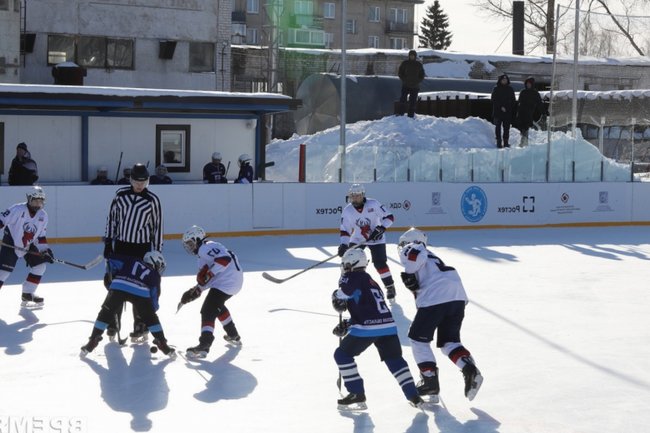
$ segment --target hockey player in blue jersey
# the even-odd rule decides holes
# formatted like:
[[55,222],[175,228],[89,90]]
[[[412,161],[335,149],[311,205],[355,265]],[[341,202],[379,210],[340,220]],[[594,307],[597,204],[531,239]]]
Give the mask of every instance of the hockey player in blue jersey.
[[145,254],[143,259],[128,256],[114,255],[109,259],[109,267],[111,278],[107,295],[95,322],[91,335],[87,344],[81,347],[81,357],[85,356],[94,350],[102,339],[102,335],[126,300],[131,302],[141,316],[149,331],[154,337],[153,343],[165,354],[172,358],[176,357],[175,350],[168,345],[163,330],[156,312],[158,308],[158,300],[160,293],[161,276],[166,266],[164,258],[160,252],[152,251]]
[[349,393],[346,397],[338,400],[339,410],[357,410],[366,409],[364,383],[357,369],[355,358],[374,344],[378,351],[381,359],[386,365],[397,381],[406,397],[413,406],[419,407],[424,403],[419,396],[407,364],[402,355],[401,345],[397,333],[397,328],[391,313],[385,302],[382,290],[365,270],[368,263],[365,252],[357,247],[346,251],[342,258],[342,275],[339,282],[339,287],[332,295],[332,305],[337,312],[348,310],[351,318],[340,322],[332,332],[339,337],[344,337],[334,353],[334,357],[342,377],[345,387]]

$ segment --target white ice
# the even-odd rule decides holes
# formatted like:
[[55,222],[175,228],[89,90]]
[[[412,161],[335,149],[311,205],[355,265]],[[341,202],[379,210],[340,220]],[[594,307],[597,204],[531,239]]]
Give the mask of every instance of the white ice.
[[[261,278],[262,270],[283,278],[336,252],[337,235],[220,238],[238,255],[246,272],[244,289],[227,304],[244,340],[241,349],[230,348],[217,339],[207,359],[197,362],[171,361],[161,354],[151,355],[146,344],[122,347],[105,341],[83,361],[78,356],[80,346],[86,342],[104,296],[101,265],[89,272],[50,264],[38,293],[46,298],[46,308],[34,312],[19,309],[20,284],[27,270],[20,264],[0,292],[0,431],[56,431],[49,424],[81,420],[81,432],[155,432],[402,433],[545,433],[646,433],[650,403],[650,300],[647,275],[650,258],[650,227],[437,231],[428,233],[434,251],[461,273],[471,299],[466,311],[462,340],[474,356],[486,380],[472,403],[464,398],[461,372],[436,350],[440,367],[442,404],[424,412],[411,407],[372,347],[357,360],[366,385],[368,411],[358,414],[339,413],[336,408],[338,372],[331,356],[339,340],[330,333],[338,319],[329,301],[340,274],[335,260],[278,286]],[[169,268],[163,280],[160,317],[171,344],[183,349],[198,342],[201,299],[174,313],[182,292],[193,285],[195,262],[175,240],[164,245]],[[411,294],[400,283],[392,311],[397,320],[405,357],[413,374],[417,374],[406,334],[415,310]],[[71,261],[86,262],[101,252],[100,244],[54,244],[56,256]],[[390,232],[388,249],[393,275],[400,279],[395,246],[399,233]],[[123,314],[127,333],[131,325],[131,313]]]

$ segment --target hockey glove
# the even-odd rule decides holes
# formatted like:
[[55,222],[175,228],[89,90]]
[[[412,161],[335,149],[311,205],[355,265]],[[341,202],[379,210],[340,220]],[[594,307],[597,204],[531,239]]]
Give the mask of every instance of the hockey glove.
[[196,278],[198,284],[202,286],[203,286],[209,282],[210,280],[214,275],[211,271],[209,266],[208,265],[204,265],[200,270]]
[[401,274],[401,278],[406,288],[413,292],[416,292],[420,287],[415,274],[403,272]]
[[343,257],[343,256],[347,250],[348,250],[349,246],[345,244],[340,244],[338,248],[338,255],[339,257]]
[[106,260],[108,258],[114,253],[112,239],[110,238],[105,238],[104,241],[105,245],[104,246],[103,256]]
[[379,225],[372,231],[368,238],[368,241],[375,241],[382,237],[383,233],[385,232],[386,228],[380,225]]
[[344,319],[341,323],[337,324],[333,330],[333,334],[339,337],[344,337],[348,334],[350,326],[350,322],[349,319]]
[[343,312],[347,310],[347,300],[338,298],[336,294],[338,290],[335,290],[332,294],[332,300],[331,298],[333,308],[338,312],[342,313]]
[[41,252],[41,257],[48,263],[54,263],[54,258],[52,250],[48,248],[48,249],[45,250]]
[[202,291],[201,290],[198,286],[195,286],[183,293],[181,300],[181,304],[186,304],[193,301],[197,299],[201,296]]

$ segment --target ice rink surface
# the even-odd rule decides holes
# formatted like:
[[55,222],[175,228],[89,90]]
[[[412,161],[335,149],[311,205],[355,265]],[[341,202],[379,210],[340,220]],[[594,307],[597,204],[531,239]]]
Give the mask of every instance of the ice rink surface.
[[[465,400],[461,372],[436,349],[441,379],[441,404],[424,411],[409,406],[392,376],[372,347],[358,358],[359,371],[365,380],[368,410],[362,413],[340,413],[336,408],[338,374],[332,355],[339,339],[330,332],[339,320],[329,301],[340,274],[337,259],[278,286],[261,278],[263,270],[281,278],[336,253],[337,235],[243,237],[218,239],[237,254],[246,273],[244,289],[227,303],[243,339],[241,348],[230,348],[218,338],[206,360],[187,362],[181,356],[172,362],[159,352],[152,356],[146,344],[121,347],[106,340],[84,360],[79,358],[79,348],[86,342],[106,291],[102,286],[103,265],[88,271],[50,264],[37,293],[46,298],[45,309],[33,311],[20,309],[20,285],[27,272],[21,263],[0,291],[0,431],[154,432],[401,433],[619,433],[647,433],[650,396],[650,296],[648,274],[650,267],[650,227],[584,228],[436,231],[428,233],[432,251],[459,271],[470,297],[461,339],[473,355],[486,381],[473,402]],[[181,294],[194,284],[195,262],[178,241],[167,241],[163,252],[167,259],[159,315],[170,343],[182,350],[198,342],[202,298],[174,313]],[[417,372],[406,335],[415,310],[413,299],[399,280],[396,245],[399,233],[389,232],[389,265],[397,281],[398,295],[391,307],[399,328],[404,354],[414,376]],[[100,244],[54,244],[57,258],[84,263],[101,253]],[[125,313],[123,334],[131,330],[131,313]]]

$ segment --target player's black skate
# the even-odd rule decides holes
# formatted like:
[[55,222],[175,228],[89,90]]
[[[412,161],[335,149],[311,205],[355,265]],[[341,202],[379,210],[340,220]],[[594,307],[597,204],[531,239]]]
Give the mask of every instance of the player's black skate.
[[44,298],[28,293],[22,293],[22,298],[21,307],[32,309],[38,309],[44,307]]
[[81,347],[81,352],[79,356],[84,357],[95,349],[100,341],[101,341],[103,336],[99,335],[94,337],[90,337],[88,343],[85,345]]
[[207,333],[203,333],[199,339],[199,345],[186,349],[186,354],[188,358],[197,359],[202,359],[206,357],[214,340],[214,335]]
[[394,285],[393,284],[389,284],[391,285],[386,286],[386,296],[389,301],[391,301],[395,299],[396,295],[396,290]]
[[108,328],[107,329],[107,336],[109,340],[109,341],[113,342],[116,341],[117,335],[117,331],[115,328],[111,327],[110,327]]
[[409,403],[414,407],[418,408],[422,408],[426,402],[418,395],[415,396],[409,399]]
[[238,335],[236,335],[232,336],[227,334],[223,336],[224,340],[229,343],[236,346],[241,346],[241,337]]
[[426,396],[429,403],[438,403],[439,399],[438,395],[440,390],[439,383],[438,373],[438,369],[436,366],[433,376],[425,376],[421,375],[421,381],[419,381],[416,387],[420,396]]
[[462,358],[466,364],[462,370],[463,375],[465,384],[465,395],[470,401],[474,399],[480,388],[483,381],[483,377],[481,376],[480,372],[475,365],[473,360],[471,357]]
[[171,347],[167,344],[166,340],[156,339],[154,339],[153,342],[158,348],[161,351],[166,355],[168,355],[170,358],[175,359],[176,357],[176,353],[175,349]]
[[367,409],[365,393],[354,394],[356,393],[350,393],[346,397],[337,400],[338,406],[338,410],[346,411],[350,411],[363,410]]
[[132,343],[142,343],[147,341],[148,337],[148,330],[145,324],[141,322],[134,323],[134,331],[131,333],[129,335]]

